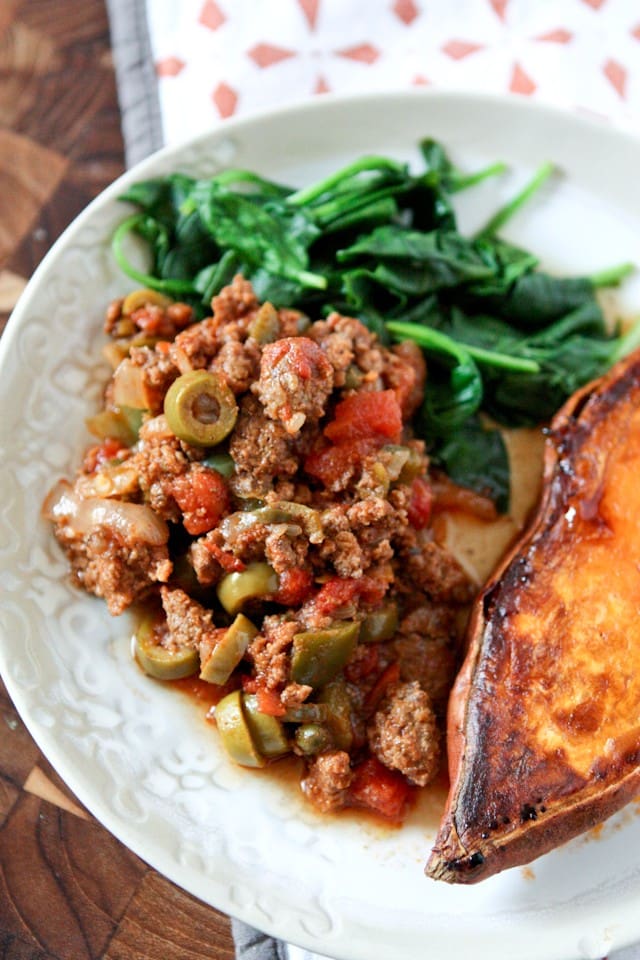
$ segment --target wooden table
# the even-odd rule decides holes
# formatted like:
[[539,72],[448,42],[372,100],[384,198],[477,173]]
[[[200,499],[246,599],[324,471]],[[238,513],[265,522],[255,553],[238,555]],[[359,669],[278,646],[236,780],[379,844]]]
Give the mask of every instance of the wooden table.
[[[5,960],[183,960],[232,960],[234,953],[228,918],[179,890],[124,847],[84,810],[42,755],[27,732],[0,681],[0,959]],[[0,0],[0,330],[33,269],[59,234],[78,212],[123,170],[123,148],[104,0]]]

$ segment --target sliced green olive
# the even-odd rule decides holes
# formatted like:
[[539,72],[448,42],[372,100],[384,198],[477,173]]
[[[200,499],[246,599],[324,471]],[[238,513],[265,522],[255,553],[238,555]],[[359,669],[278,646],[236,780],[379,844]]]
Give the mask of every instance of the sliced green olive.
[[136,631],[134,641],[134,650],[136,658],[143,669],[148,675],[160,680],[173,680],[192,675],[198,671],[199,665],[199,657],[197,651],[191,648],[182,648],[172,649],[163,647],[158,641],[155,629],[155,618],[146,616]]
[[360,625],[350,621],[322,630],[308,631],[294,635],[291,659],[291,678],[294,682],[315,687],[323,686],[333,679],[344,667],[356,646]]
[[172,302],[169,298],[158,291],[144,288],[133,291],[126,296],[123,301],[121,311],[124,316],[129,316],[141,307],[150,306],[156,306],[164,308],[168,307]]
[[305,702],[288,708],[283,718],[284,722],[302,723],[300,724],[313,723],[320,723],[325,721],[328,715],[329,711],[327,704],[323,703],[309,702]]
[[381,642],[391,639],[397,631],[398,625],[398,612],[397,603],[389,602],[367,616],[361,625],[359,637],[360,642],[369,643]]
[[217,588],[217,592],[220,602],[226,611],[231,614],[237,614],[247,602],[257,599],[266,598],[276,593],[279,587],[279,578],[271,566],[265,562],[256,561],[247,565],[245,570],[228,574],[219,581]]
[[241,661],[251,641],[258,634],[258,630],[252,622],[242,614],[238,614],[233,622],[222,636],[213,649],[210,655],[201,665],[200,679],[211,683],[221,685],[227,682],[233,671]]
[[327,727],[317,723],[306,723],[299,726],[295,731],[294,738],[296,745],[303,754],[308,755],[315,755],[332,746],[334,742],[330,732]]
[[273,759],[290,752],[290,746],[282,723],[278,718],[259,711],[257,697],[253,694],[243,693],[242,699],[246,720],[254,742],[261,754],[268,759]]
[[310,542],[315,544],[322,543],[324,539],[324,532],[320,513],[316,509],[294,502],[281,500],[268,505],[261,505],[249,510],[245,507],[241,512],[247,516],[247,522],[266,524],[277,523],[294,523],[302,527]]
[[202,462],[202,464],[215,470],[227,479],[231,477],[235,471],[235,462],[229,453],[213,453],[205,458]]
[[295,502],[282,500],[275,503],[271,506],[281,509],[287,516],[289,521],[295,521],[302,527],[311,543],[316,544],[322,543],[324,539],[324,532],[320,513],[317,510],[306,505]]
[[351,702],[343,676],[339,677],[325,686],[319,693],[318,698],[319,702],[327,705],[328,709],[327,717],[325,722],[333,738],[335,745],[340,749],[349,751],[353,742],[353,732],[351,716]]
[[280,323],[278,313],[272,304],[268,301],[263,303],[248,327],[248,334],[260,344],[265,344],[270,343],[277,339],[280,331]]
[[235,690],[220,700],[215,709],[215,719],[224,749],[235,762],[241,765],[251,767],[261,767],[265,765],[265,760],[254,743],[244,711],[241,691]]
[[347,369],[345,375],[345,388],[350,389],[358,389],[362,384],[364,375],[358,366],[352,363]]
[[221,442],[233,429],[238,413],[235,397],[224,379],[215,373],[204,370],[194,370],[180,376],[172,383],[164,398],[164,412],[171,429],[178,438],[192,445],[204,447],[214,446]]
[[416,449],[409,448],[409,456],[398,477],[400,483],[409,484],[418,476],[424,472],[425,466],[424,459]]

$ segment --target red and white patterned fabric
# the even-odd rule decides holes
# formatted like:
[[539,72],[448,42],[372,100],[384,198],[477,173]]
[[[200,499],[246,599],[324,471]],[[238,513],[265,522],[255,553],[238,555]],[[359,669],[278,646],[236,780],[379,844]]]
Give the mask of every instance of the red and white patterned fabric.
[[332,91],[341,93],[406,88],[419,84],[452,89],[512,93],[596,113],[624,126],[640,129],[640,3],[636,0],[180,0],[147,0],[150,37],[157,74],[165,142],[172,144],[209,128],[221,119]]

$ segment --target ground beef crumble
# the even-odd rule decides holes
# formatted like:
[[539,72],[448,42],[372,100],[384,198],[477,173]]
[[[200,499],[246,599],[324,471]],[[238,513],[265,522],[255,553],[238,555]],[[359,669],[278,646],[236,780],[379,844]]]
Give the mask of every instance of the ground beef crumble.
[[[105,412],[120,431],[90,448],[74,483],[59,489],[49,513],[78,585],[104,599],[116,616],[138,601],[150,601],[163,620],[161,645],[198,651],[201,664],[214,661],[227,697],[255,697],[260,712],[268,715],[305,766],[301,787],[307,799],[324,813],[348,806],[366,807],[395,818],[413,784],[428,784],[440,766],[443,715],[458,660],[459,627],[471,597],[471,586],[457,562],[435,538],[428,511],[429,464],[423,441],[412,436],[410,418],[422,401],[426,372],[422,352],[412,343],[387,348],[359,320],[335,313],[314,322],[298,311],[260,304],[250,284],[239,275],[212,300],[210,315],[195,323],[187,304],[143,303],[128,316],[120,299],[109,307],[105,327],[123,358],[105,392]],[[194,445],[165,412],[165,395],[174,382],[197,371],[225,389],[236,405],[229,433],[211,448]],[[126,529],[114,510],[96,511],[96,505],[126,503],[136,521]],[[85,512],[105,519],[86,529]],[[126,413],[129,398],[139,425]],[[386,805],[390,794],[398,801],[393,811]],[[381,769],[389,779],[380,789]]]

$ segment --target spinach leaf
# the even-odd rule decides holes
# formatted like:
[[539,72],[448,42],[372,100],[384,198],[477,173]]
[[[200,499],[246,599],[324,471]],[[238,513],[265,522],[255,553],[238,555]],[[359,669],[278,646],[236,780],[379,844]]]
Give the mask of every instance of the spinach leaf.
[[325,288],[327,284],[325,277],[309,271],[308,246],[319,234],[319,229],[304,213],[290,208],[276,198],[269,198],[265,203],[254,203],[250,197],[224,190],[216,181],[204,181],[195,185],[189,196],[188,206],[197,211],[203,224],[220,248],[233,250],[244,260],[255,267],[261,266],[273,274],[297,281],[301,287]]
[[476,415],[467,420],[464,424],[435,446],[430,453],[431,460],[443,469],[452,480],[492,499],[498,511],[504,513],[508,511],[510,498],[510,467],[507,451],[501,432],[497,429],[484,427]]
[[[413,286],[417,294],[421,296],[430,291],[448,287],[454,287],[493,276],[492,267],[487,265],[473,243],[454,231],[434,231],[425,233],[392,225],[377,228],[346,249],[337,251],[336,256],[338,263],[349,263],[368,256],[376,261],[383,261],[390,273],[397,260],[412,271],[414,277]],[[399,270],[395,266],[396,276]]]

